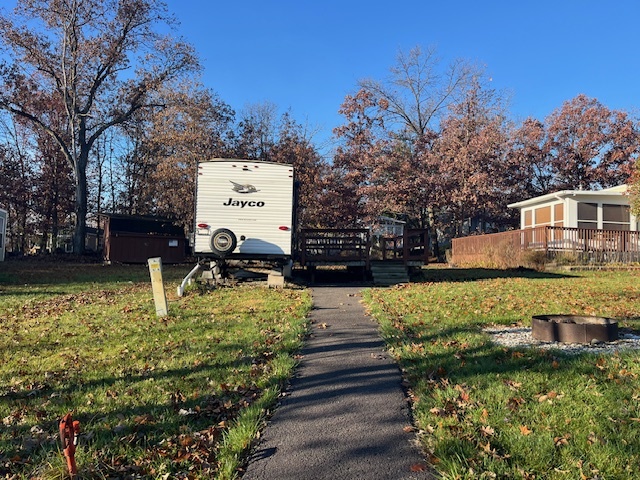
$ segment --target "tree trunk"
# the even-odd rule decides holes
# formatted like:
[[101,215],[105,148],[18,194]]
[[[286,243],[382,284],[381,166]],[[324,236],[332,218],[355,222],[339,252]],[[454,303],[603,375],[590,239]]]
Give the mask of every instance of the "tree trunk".
[[79,255],[84,254],[85,250],[86,227],[87,205],[87,186],[86,167],[88,156],[88,151],[81,151],[80,156],[75,163],[75,178],[76,182],[75,189],[75,227],[73,239],[73,253]]
[[428,207],[428,221],[430,238],[430,242],[432,246],[432,252],[437,261],[440,256],[437,231],[435,223],[435,216],[434,212],[433,207]]

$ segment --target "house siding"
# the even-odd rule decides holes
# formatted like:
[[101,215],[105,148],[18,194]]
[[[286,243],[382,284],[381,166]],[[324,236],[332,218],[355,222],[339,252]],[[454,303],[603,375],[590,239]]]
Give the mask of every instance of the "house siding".
[[[603,229],[606,223],[611,227],[611,222],[605,221],[603,214],[603,205],[614,205],[629,206],[629,199],[621,185],[613,189],[592,192],[584,191],[564,191],[533,198],[525,201],[510,205],[513,208],[519,208],[521,213],[521,229],[532,228],[538,226],[562,226],[572,228],[578,228],[580,220],[578,213],[580,203],[594,203],[597,207],[597,216],[593,224],[593,228]],[[630,213],[629,231],[638,231],[638,219]]]

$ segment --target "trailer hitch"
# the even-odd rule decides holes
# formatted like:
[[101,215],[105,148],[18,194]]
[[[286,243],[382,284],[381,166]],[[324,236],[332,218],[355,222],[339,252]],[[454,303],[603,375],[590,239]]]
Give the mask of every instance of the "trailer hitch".
[[68,413],[60,422],[59,426],[61,439],[64,455],[66,459],[67,465],[71,478],[74,478],[77,473],[77,468],[75,460],[75,453],[78,442],[78,437],[80,429],[80,422],[72,419],[71,413]]

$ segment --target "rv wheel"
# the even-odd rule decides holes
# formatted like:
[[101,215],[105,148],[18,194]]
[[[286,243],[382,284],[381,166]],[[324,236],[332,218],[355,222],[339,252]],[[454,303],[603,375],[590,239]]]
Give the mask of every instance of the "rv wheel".
[[235,250],[237,243],[236,235],[231,231],[225,228],[214,231],[211,237],[210,244],[212,252],[222,257],[226,256]]

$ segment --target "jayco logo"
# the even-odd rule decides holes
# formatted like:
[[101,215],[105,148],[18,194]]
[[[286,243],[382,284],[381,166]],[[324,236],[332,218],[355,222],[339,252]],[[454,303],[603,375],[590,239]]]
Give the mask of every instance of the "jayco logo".
[[258,192],[260,190],[257,190],[255,186],[248,184],[241,184],[231,181],[230,181],[233,185],[232,190],[238,193],[245,194],[246,194]]
[[[262,207],[266,204],[262,201],[256,201],[234,200],[233,198],[229,198],[227,202],[223,203],[223,206],[240,207],[240,208],[251,207]],[[248,184],[241,184],[231,181],[232,185],[233,185],[232,189],[236,192],[242,194],[248,194],[258,192],[255,186]]]
[[233,198],[229,198],[228,202],[223,203],[223,206],[240,207],[240,208],[251,207],[263,207],[266,203],[263,201],[256,201],[234,200]]

